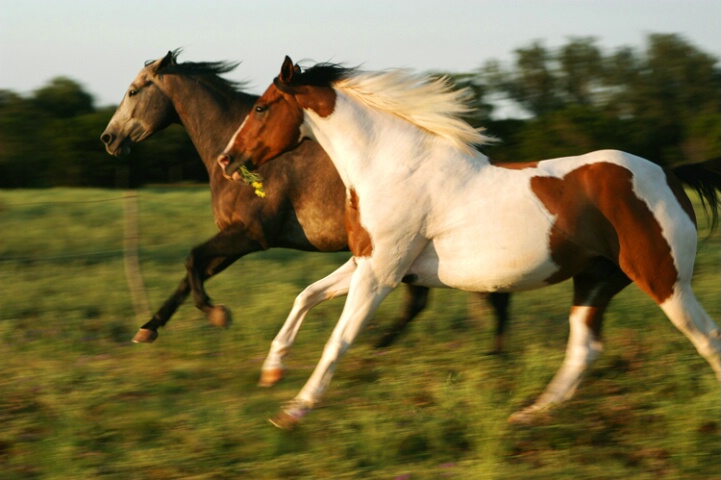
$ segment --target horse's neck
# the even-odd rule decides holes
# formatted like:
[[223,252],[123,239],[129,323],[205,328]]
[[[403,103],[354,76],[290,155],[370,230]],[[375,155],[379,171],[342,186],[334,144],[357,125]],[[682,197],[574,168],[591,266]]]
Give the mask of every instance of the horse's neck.
[[178,75],[166,75],[165,86],[164,90],[173,103],[181,122],[199,154],[206,168],[212,185],[221,182],[227,182],[216,162],[216,156],[220,152],[247,114],[255,101],[255,97],[234,92],[228,92],[221,101],[219,94],[214,95],[200,82]]
[[[377,111],[348,98],[341,93],[337,95],[336,105],[332,115],[322,117],[311,110],[306,110],[305,118],[314,138],[330,156],[346,187],[356,188],[361,183],[389,183],[402,182],[415,172],[422,169],[427,170],[431,167],[437,172],[452,171],[464,162],[471,166],[488,163],[487,157],[479,153],[476,157],[459,152],[450,142],[425,131],[392,114]],[[450,168],[445,167],[447,161]]]
[[317,141],[331,159],[345,185],[350,186],[356,178],[357,171],[363,163],[367,171],[371,166],[367,163],[373,156],[371,152],[376,148],[376,136],[374,135],[377,124],[371,119],[372,113],[361,108],[339,94],[336,100],[335,108],[331,116],[321,116],[311,109],[305,111],[305,122],[311,133],[313,139]]

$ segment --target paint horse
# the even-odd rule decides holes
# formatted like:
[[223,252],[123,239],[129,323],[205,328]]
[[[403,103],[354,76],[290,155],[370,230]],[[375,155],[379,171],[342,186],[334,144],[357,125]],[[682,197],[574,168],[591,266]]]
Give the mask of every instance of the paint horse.
[[[231,312],[222,305],[213,305],[204,288],[204,281],[219,273],[245,255],[270,248],[281,247],[307,251],[335,252],[348,249],[344,223],[344,187],[335,169],[323,150],[315,142],[309,142],[259,170],[265,178],[266,198],[258,198],[250,187],[226,180],[215,160],[218,152],[248,113],[258,97],[239,91],[242,85],[225,80],[220,75],[231,71],[238,65],[224,62],[177,63],[178,50],[146,65],[136,76],[101,137],[109,153],[116,156],[129,153],[131,146],[174,123],[184,125],[208,171],[214,218],[220,232],[204,243],[193,248],[186,262],[187,273],[174,292],[134,337],[135,342],[153,342],[157,337],[157,330],[166,323],[191,292],[198,308],[208,315],[213,324],[226,327],[231,321]],[[270,385],[282,377],[282,358],[287,354],[300,326],[298,322],[282,329],[274,341],[261,375],[261,385]],[[425,307],[428,295],[427,287],[410,286],[402,313],[390,331],[381,337],[378,346],[388,346]],[[494,348],[500,351],[507,318],[508,295],[498,294],[489,298],[496,312],[497,320]],[[305,174],[309,167],[315,172],[311,177]]]
[[573,395],[586,369],[601,353],[600,333],[603,314],[612,297],[633,281],[653,299],[710,364],[717,376],[721,376],[721,331],[699,303],[690,286],[698,237],[695,216],[680,179],[696,187],[718,219],[720,178],[692,167],[679,170],[677,175],[632,154],[606,149],[579,156],[520,164],[496,165],[472,147],[490,140],[458,117],[467,110],[466,92],[452,90],[444,79],[433,80],[403,71],[365,72],[322,63],[303,71],[287,57],[278,76],[258,101],[218,159],[229,176],[239,167],[255,168],[298,146],[304,138],[316,139],[329,155],[346,187],[346,226],[353,258],[311,288],[330,296],[347,293],[347,301],[318,364],[299,394],[271,421],[279,427],[291,427],[321,400],[339,361],[383,299],[400,283],[475,291],[514,291],[539,288],[573,278],[573,294],[567,352],[561,368],[534,404],[512,415],[511,421],[524,422]]

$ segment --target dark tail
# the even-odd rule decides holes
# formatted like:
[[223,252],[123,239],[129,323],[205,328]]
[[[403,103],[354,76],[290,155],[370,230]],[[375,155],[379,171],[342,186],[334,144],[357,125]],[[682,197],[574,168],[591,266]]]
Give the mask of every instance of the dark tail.
[[671,169],[671,170],[681,181],[695,190],[700,198],[705,211],[710,215],[711,221],[711,230],[715,229],[718,225],[719,221],[719,212],[721,201],[719,194],[721,191],[721,157],[700,163],[682,165]]

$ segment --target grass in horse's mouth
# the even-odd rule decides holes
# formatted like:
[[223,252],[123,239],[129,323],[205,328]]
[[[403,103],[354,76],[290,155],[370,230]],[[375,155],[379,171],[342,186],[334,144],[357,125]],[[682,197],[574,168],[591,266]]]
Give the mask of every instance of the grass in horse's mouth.
[[254,188],[256,195],[262,198],[266,196],[263,186],[262,182],[263,178],[260,174],[254,173],[250,171],[244,166],[240,166],[237,170],[241,175],[244,183],[250,185]]

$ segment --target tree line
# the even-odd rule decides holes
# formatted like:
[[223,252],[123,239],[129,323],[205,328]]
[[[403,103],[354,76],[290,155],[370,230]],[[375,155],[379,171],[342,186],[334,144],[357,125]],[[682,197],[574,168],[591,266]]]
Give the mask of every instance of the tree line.
[[[551,49],[539,40],[516,50],[509,65],[491,59],[473,72],[448,74],[453,82],[473,92],[475,110],[467,119],[474,126],[482,126],[502,141],[483,149],[494,161],[527,161],[579,154],[598,149],[611,148],[625,150],[663,165],[698,162],[721,157],[721,73],[717,58],[700,50],[675,33],[648,35],[644,48],[624,47],[605,53],[594,38],[571,38],[562,47]],[[93,98],[74,80],[60,76],[26,97],[0,89],[0,188],[67,186],[126,187],[158,183],[207,182],[207,173],[182,127],[173,127],[134,147],[129,157],[117,159],[108,155],[98,138],[113,114],[114,107],[95,109]],[[507,118],[498,118],[502,111],[511,112]]]

